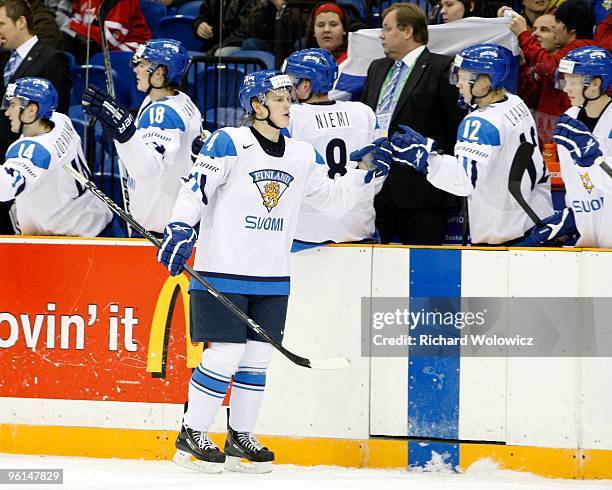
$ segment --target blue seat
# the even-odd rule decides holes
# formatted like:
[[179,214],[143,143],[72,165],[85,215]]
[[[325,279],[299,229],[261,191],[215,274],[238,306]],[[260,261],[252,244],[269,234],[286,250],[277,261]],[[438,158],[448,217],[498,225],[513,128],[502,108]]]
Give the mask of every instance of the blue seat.
[[67,51],[63,51],[64,54],[68,60],[69,66],[71,68],[76,65],[76,61],[75,56],[71,53]]
[[366,17],[366,6],[364,0],[338,0],[337,3],[344,9],[348,16],[352,18],[352,20],[358,20],[365,21]]
[[[116,78],[115,89],[117,94],[122,94],[123,99],[119,100],[128,107],[133,108],[139,108],[146,94],[140,91],[136,87],[136,78],[131,63],[134,53],[121,51],[110,51],[109,56],[112,69],[117,72],[118,77]],[[96,53],[91,59],[91,64],[96,65],[104,65],[103,53]]]
[[[78,65],[71,68],[71,73],[73,85],[71,95],[71,105],[80,105],[82,94],[86,87],[86,81],[88,86],[94,85],[99,88],[106,90],[106,73],[103,65]],[[120,90],[123,86],[119,82],[118,74],[113,68],[112,73],[113,80],[116,88],[116,97],[123,105],[128,105],[129,101],[130,95]]]
[[[265,69],[275,69],[275,58],[273,54],[265,51],[257,50],[240,50],[232,53],[228,56],[237,57],[241,57],[258,58],[263,62]],[[251,71],[256,71],[262,68],[256,68]],[[250,68],[247,72],[251,72]]]
[[202,114],[206,114],[208,110],[218,107],[240,107],[239,98],[239,90],[247,71],[242,67],[230,64],[220,64],[215,66],[206,66],[205,69],[191,69],[188,75],[188,92],[196,104]]
[[158,20],[158,36],[162,38],[171,38],[182,42],[188,50],[197,51],[201,51],[203,46],[203,40],[195,36],[192,29],[192,25],[196,18],[192,16],[176,15],[178,16],[167,16]]
[[140,6],[146,21],[151,31],[153,39],[159,37],[157,28],[159,19],[160,19],[168,15],[167,8],[165,5],[159,2],[151,0],[140,0]]
[[196,17],[199,15],[200,9],[202,2],[201,0],[196,0],[187,2],[179,7],[177,13],[180,15],[191,16]]

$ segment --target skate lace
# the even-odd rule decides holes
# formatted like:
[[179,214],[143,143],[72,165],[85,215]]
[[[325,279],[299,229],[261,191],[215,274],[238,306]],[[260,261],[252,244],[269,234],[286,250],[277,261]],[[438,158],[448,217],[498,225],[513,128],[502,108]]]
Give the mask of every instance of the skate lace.
[[215,448],[216,447],[206,432],[193,431],[193,438],[197,444],[199,448],[203,450]]
[[241,445],[247,449],[252,452],[258,452],[262,450],[263,446],[259,442],[256,437],[253,433],[245,432],[237,433],[237,438]]

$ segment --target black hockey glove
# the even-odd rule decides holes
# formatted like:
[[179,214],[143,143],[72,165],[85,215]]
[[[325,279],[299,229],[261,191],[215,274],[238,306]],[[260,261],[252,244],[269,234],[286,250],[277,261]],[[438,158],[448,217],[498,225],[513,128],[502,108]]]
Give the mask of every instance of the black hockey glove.
[[84,111],[99,120],[110,135],[114,139],[120,143],[124,143],[132,137],[136,130],[135,121],[133,115],[124,107],[102,90],[94,86],[90,86],[82,93],[82,103]]

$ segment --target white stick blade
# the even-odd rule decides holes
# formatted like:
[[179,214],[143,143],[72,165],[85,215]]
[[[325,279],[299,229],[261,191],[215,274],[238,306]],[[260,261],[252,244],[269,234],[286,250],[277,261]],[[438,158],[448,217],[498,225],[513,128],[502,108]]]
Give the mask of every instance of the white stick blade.
[[311,360],[310,363],[312,369],[331,370],[338,369],[342,369],[350,366],[350,360],[344,357],[339,358],[320,360]]

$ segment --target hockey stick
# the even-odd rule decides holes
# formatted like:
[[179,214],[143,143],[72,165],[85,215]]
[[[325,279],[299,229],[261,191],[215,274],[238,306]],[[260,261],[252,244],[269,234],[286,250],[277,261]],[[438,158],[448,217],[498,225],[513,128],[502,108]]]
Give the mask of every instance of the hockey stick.
[[612,169],[607,163],[603,162],[599,164],[603,171],[604,170],[607,175],[612,178]]
[[[106,76],[106,88],[109,95],[115,100],[115,89],[112,74],[112,69],[109,52],[108,43],[106,36],[105,22],[109,11],[118,4],[119,0],[103,0],[100,5],[98,11],[98,19],[100,28],[101,46],[103,55],[104,65]],[[120,177],[120,184],[125,213],[129,213],[129,200],[127,170],[119,159],[117,161]],[[132,236],[132,229],[128,222],[127,227],[128,236]]]
[[[338,369],[350,366],[350,361],[345,357],[321,360],[311,360],[292,353],[271,337],[265,330],[246,315],[232,302],[189,266],[185,264],[185,271],[199,283],[212,295],[253,331],[262,337],[282,354],[292,362],[303,367],[317,369]],[[129,214],[122,209],[84,176],[78,172],[70,164],[64,164],[64,169],[70,173],[74,178],[89,190],[112,210],[133,227],[138,232],[159,249],[162,244]]]
[[538,226],[543,226],[542,221],[531,207],[526,201],[521,192],[521,183],[523,176],[529,165],[532,159],[532,155],[534,150],[534,144],[527,142],[523,142],[519,145],[512,162],[509,174],[508,189],[511,194],[529,217]]

